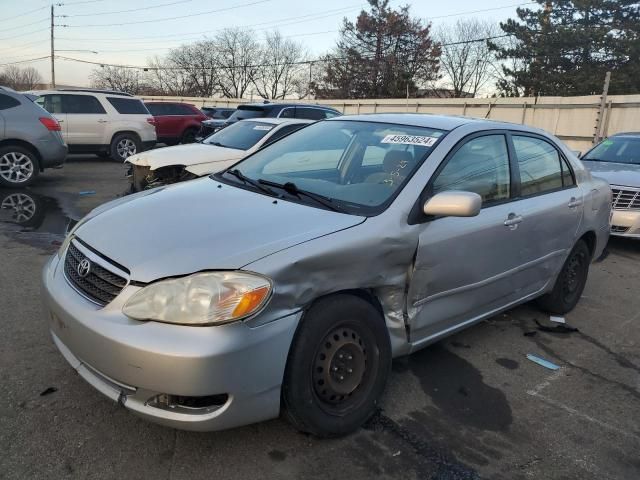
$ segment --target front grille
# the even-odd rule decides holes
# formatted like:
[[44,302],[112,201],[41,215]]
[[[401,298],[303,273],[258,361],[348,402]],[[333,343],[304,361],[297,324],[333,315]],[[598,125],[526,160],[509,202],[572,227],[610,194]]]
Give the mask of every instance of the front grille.
[[[104,306],[111,302],[123,289],[127,283],[126,279],[104,268],[88,258],[72,243],[69,244],[65,259],[64,271],[67,279],[77,290],[95,303]],[[88,274],[83,277],[78,273],[78,266],[85,258],[91,262],[91,266]]]
[[613,225],[612,227],[611,225],[611,232],[614,233],[622,234],[627,232],[630,228],[631,227],[625,227]]
[[612,208],[620,210],[640,210],[640,189],[632,189],[628,187],[612,187],[613,199]]

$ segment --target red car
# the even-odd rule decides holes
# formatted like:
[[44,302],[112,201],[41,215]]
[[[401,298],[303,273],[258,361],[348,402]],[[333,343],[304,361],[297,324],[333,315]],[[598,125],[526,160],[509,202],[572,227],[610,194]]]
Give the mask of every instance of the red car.
[[202,121],[208,119],[206,115],[193,105],[185,103],[173,102],[145,102],[146,107],[156,120],[156,131],[159,143],[164,143],[168,145],[174,145],[180,143],[191,143],[195,141],[196,134],[200,129]]

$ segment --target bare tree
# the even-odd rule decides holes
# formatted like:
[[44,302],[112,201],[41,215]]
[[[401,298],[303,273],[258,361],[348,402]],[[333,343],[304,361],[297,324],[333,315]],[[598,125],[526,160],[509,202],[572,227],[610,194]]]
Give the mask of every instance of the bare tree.
[[221,31],[215,38],[215,44],[217,51],[218,86],[222,95],[231,98],[242,98],[246,93],[257,73],[257,65],[260,61],[260,46],[253,32],[234,28]]
[[191,95],[206,97],[211,96],[218,92],[220,80],[218,72],[218,46],[215,40],[205,39],[191,44],[181,46],[170,51],[165,62],[165,75],[178,76],[172,80],[182,87],[186,87]]
[[444,74],[443,84],[452,89],[455,97],[470,95],[475,97],[493,76],[494,63],[495,58],[488,45],[487,38],[495,36],[497,31],[497,26],[490,22],[473,19],[461,19],[453,26],[441,27],[436,36],[441,45],[442,53],[440,61],[441,67]]
[[258,94],[265,99],[282,99],[297,90],[302,78],[306,78],[305,73],[307,69],[299,63],[306,59],[307,55],[303,44],[285,38],[277,31],[265,33],[265,41],[260,50],[260,64],[257,68],[252,79]]
[[42,83],[42,78],[38,70],[33,67],[20,68],[20,67],[13,65],[4,69],[0,74],[0,83],[16,90],[33,90],[38,84]]
[[134,94],[144,94],[148,90],[144,77],[138,69],[104,66],[94,69],[90,75],[91,85],[96,88],[104,88],[116,90]]
[[149,67],[146,77],[148,85],[148,94],[179,96],[191,96],[193,93],[193,82],[189,72],[182,70],[173,63],[165,59],[155,56],[148,61]]

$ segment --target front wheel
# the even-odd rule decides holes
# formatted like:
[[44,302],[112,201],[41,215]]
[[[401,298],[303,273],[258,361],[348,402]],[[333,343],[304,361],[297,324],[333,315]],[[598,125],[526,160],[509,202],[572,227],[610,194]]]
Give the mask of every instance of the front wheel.
[[190,128],[190,129],[185,130],[181,137],[180,143],[184,144],[193,143],[196,141],[196,136],[198,132],[196,129],[194,129]]
[[297,429],[321,437],[339,436],[353,432],[375,413],[376,407],[384,389],[391,365],[391,351],[387,328],[382,316],[369,302],[351,295],[335,295],[321,300],[312,306],[302,319],[291,348],[285,373],[282,395],[285,416]]
[[0,147],[0,186],[11,187],[24,187],[32,184],[39,172],[38,161],[35,155],[29,150],[20,146],[10,146]]
[[110,146],[110,155],[112,159],[123,162],[129,157],[142,151],[142,147],[140,139],[136,135],[127,133],[115,135]]
[[591,255],[588,247],[583,240],[579,240],[576,244],[565,262],[561,271],[556,280],[553,290],[549,293],[539,298],[537,301],[541,308],[550,313],[562,315],[567,313],[574,309],[578,302],[584,290],[586,283],[591,259]]

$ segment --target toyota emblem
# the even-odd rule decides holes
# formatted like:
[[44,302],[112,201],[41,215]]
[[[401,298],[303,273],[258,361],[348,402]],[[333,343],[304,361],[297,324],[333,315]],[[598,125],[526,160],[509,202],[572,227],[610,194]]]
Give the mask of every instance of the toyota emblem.
[[91,270],[91,263],[88,259],[84,258],[78,265],[77,270],[78,275],[82,278],[86,277],[90,272]]

